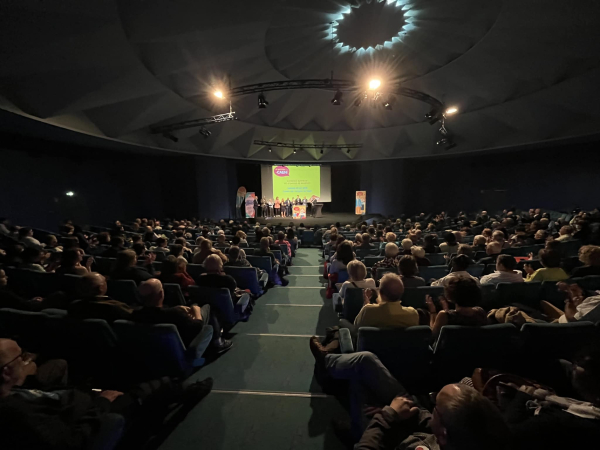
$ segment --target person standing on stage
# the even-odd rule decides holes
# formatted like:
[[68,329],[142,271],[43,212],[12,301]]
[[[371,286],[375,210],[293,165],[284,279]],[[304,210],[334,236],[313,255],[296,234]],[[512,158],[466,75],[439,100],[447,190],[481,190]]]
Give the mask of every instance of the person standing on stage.
[[263,196],[261,200],[261,215],[263,218],[267,218],[267,205],[266,198]]
[[278,196],[277,198],[276,196],[274,207],[274,216],[278,216],[280,215],[281,203]]
[[270,198],[267,205],[268,207],[268,218],[272,218],[273,217],[274,207],[274,203],[272,198]]
[[283,197],[282,197],[280,206],[281,210],[280,208],[281,215],[282,217],[286,217],[287,215],[287,208],[286,203]]
[[299,195],[297,195],[297,197],[294,202],[294,205],[301,205],[302,203],[302,202]]
[[254,195],[253,200],[254,198],[253,202],[254,214],[254,218],[258,218],[258,208],[259,204],[258,199],[256,195]]
[[288,197],[285,202],[286,206],[286,215],[287,217],[291,217],[292,215],[292,203],[289,197]]

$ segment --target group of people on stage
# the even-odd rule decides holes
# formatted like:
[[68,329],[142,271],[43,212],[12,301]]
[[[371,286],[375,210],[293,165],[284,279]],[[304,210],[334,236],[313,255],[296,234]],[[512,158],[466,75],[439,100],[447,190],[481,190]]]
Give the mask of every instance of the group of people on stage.
[[[292,217],[292,210],[294,205],[302,205],[307,206],[311,204],[306,197],[301,199],[299,195],[294,199],[288,198],[284,200],[283,198],[276,197],[275,200],[262,197],[260,204],[260,216],[264,218],[279,217]],[[258,210],[256,216],[258,218]],[[259,206],[257,203],[255,207]]]

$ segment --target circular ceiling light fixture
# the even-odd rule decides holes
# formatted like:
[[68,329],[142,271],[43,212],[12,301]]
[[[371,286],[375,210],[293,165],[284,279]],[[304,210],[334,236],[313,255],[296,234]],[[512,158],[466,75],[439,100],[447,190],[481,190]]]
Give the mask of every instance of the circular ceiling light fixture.
[[377,90],[381,85],[381,81],[378,79],[372,79],[369,83],[369,90]]
[[336,16],[332,24],[331,31],[326,38],[335,42],[335,47],[342,52],[355,52],[359,54],[365,52],[372,52],[385,48],[390,48],[396,43],[401,41],[403,36],[415,26],[411,24],[416,13],[411,10],[412,6],[408,4],[408,0],[362,0],[356,5],[348,6]]
[[222,91],[220,90],[216,90],[214,93],[215,97],[220,98],[218,99],[223,99],[224,97],[224,95]]

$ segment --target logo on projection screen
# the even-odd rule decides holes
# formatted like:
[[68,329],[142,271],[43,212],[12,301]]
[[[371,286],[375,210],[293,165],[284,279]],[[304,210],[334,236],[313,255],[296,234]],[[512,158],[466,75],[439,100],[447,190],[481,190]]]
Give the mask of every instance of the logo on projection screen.
[[274,174],[280,177],[290,176],[289,175],[289,168],[284,166],[276,166],[274,170]]

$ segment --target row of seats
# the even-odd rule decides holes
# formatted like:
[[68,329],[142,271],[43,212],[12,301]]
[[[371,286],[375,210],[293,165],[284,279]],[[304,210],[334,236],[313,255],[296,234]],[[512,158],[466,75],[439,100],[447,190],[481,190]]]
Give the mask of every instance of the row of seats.
[[566,324],[526,323],[520,329],[512,324],[502,324],[472,327],[449,325],[443,327],[436,343],[432,346],[432,332],[429,326],[418,326],[401,329],[382,329],[370,327],[363,327],[358,330],[358,337],[355,349],[348,329],[340,329],[340,342],[342,353],[351,353],[355,351],[368,351],[376,354],[385,366],[411,392],[420,392],[433,384],[439,387],[472,375],[474,369],[480,367],[511,371],[515,373],[543,362],[559,358],[570,359],[579,349],[600,336],[600,329],[591,322],[578,322]]

